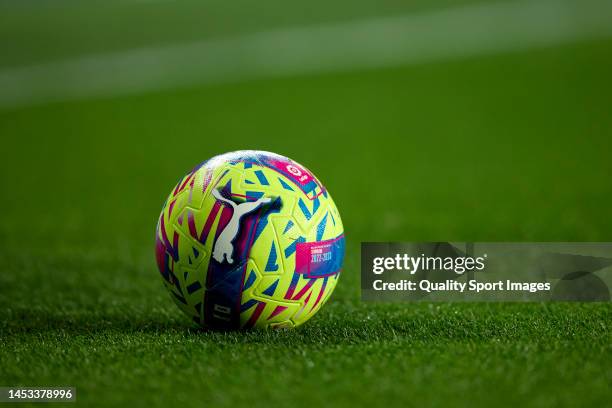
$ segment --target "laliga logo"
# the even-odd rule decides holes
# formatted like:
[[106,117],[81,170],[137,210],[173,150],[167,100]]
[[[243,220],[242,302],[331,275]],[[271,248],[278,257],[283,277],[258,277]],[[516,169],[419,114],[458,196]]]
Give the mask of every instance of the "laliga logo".
[[215,244],[213,251],[213,258],[221,264],[226,258],[229,265],[233,263],[232,255],[234,250],[233,242],[236,238],[238,234],[240,225],[240,221],[243,216],[254,211],[259,208],[262,204],[271,202],[270,198],[263,197],[255,201],[241,203],[237,204],[232,201],[222,197],[218,190],[213,189],[212,193],[214,197],[223,202],[230,205],[233,209],[233,213],[230,220],[219,236]]
[[301,170],[295,166],[290,164],[286,166],[287,171],[291,174],[295,176],[299,181],[303,183],[309,179],[309,177],[307,174],[303,174]]

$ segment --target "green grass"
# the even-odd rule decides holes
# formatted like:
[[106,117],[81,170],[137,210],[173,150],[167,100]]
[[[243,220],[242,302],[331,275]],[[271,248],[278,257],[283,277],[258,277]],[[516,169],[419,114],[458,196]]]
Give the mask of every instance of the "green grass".
[[[359,405],[382,406],[604,406],[609,404],[612,360],[612,307],[607,304],[366,304],[359,300],[359,241],[448,240],[569,241],[612,240],[612,160],[612,85],[612,41],[598,41],[548,49],[396,69],[260,81],[230,85],[184,89],[122,98],[54,104],[0,112],[2,209],[0,219],[0,385],[76,385],[81,405],[182,406],[186,407]],[[195,164],[216,153],[245,148],[266,149],[287,155],[310,167],[330,189],[343,217],[348,242],[346,268],[331,301],[308,324],[294,331],[220,333],[197,330],[173,305],[156,270],[153,254],[154,225],[165,196],[176,180]]]
[[333,401],[341,405],[360,404],[421,405],[453,403],[458,406],[523,405],[553,407],[566,405],[605,406],[609,397],[609,371],[610,340],[606,325],[611,316],[610,309],[599,305],[410,305],[363,305],[356,302],[335,300],[311,323],[298,330],[245,333],[215,333],[199,331],[162,306],[167,299],[156,294],[148,306],[135,304],[132,297],[115,296],[116,304],[101,302],[101,307],[78,311],[57,307],[10,311],[10,318],[22,322],[8,327],[3,364],[11,369],[9,381],[42,384],[72,384],[78,386],[79,400],[88,405],[120,403],[141,406],[160,406],[176,403],[187,406],[224,406],[239,404],[258,406],[328,404]]
[[33,64],[86,54],[114,51],[154,45],[162,45],[230,36],[276,28],[344,21],[425,11],[471,3],[471,0],[413,0],[409,2],[400,2],[393,0],[379,0],[375,2],[360,0],[331,2],[323,0],[312,0],[307,3],[272,0],[256,3],[246,0],[235,0],[230,3],[222,0],[169,0],[139,1],[109,0],[97,3],[74,0],[25,1],[0,0],[0,48],[3,52],[0,67]]

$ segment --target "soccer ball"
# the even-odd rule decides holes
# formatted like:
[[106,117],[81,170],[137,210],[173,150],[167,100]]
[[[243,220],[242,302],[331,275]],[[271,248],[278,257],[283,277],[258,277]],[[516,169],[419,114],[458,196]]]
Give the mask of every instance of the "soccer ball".
[[164,204],[156,229],[156,260],[165,285],[178,307],[196,322],[205,326],[225,329],[263,327],[296,327],[311,318],[328,299],[337,284],[344,258],[345,245],[342,222],[338,211],[328,191],[308,169],[285,157],[262,151],[238,151],[214,157],[197,166],[177,184]]

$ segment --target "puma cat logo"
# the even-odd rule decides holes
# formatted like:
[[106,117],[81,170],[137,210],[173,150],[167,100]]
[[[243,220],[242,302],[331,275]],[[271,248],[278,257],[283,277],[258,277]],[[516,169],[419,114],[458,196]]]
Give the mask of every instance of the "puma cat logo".
[[230,220],[218,237],[213,250],[213,258],[221,264],[225,259],[229,264],[233,263],[233,257],[234,247],[233,243],[238,234],[240,226],[240,221],[243,216],[257,210],[263,204],[271,202],[271,198],[262,197],[255,201],[249,201],[238,204],[230,200],[223,197],[218,190],[213,189],[212,193],[215,198],[231,206],[234,211]]

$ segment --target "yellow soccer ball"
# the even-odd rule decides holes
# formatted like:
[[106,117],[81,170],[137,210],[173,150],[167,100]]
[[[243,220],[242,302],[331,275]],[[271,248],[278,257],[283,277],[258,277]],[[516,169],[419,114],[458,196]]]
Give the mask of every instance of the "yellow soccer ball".
[[318,179],[306,168],[284,156],[262,151],[238,151],[214,157],[197,166],[177,184],[164,204],[156,230],[156,260],[165,285],[179,308],[196,322],[205,326],[224,329],[278,327],[296,327],[311,318],[329,298],[337,283],[344,259],[345,245],[343,227],[339,212],[329,193]]

